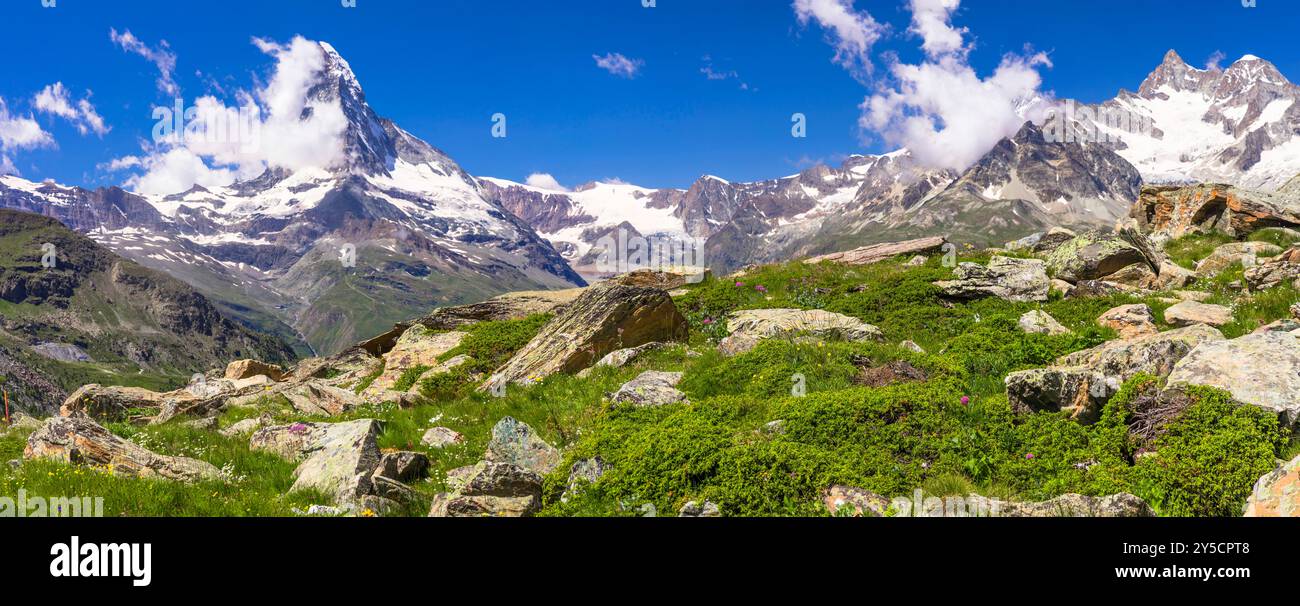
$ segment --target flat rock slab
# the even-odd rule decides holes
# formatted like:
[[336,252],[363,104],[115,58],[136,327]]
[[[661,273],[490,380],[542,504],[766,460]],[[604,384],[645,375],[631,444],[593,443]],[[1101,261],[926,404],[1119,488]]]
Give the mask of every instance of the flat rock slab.
[[1181,327],[1196,324],[1204,324],[1219,327],[1230,323],[1234,320],[1232,310],[1224,306],[1201,303],[1193,301],[1183,301],[1166,309],[1164,313],[1165,320],[1168,324]]
[[898,242],[874,244],[847,251],[838,252],[806,259],[804,263],[813,264],[828,261],[850,265],[865,265],[874,263],[900,255],[913,255],[934,253],[940,251],[947,242],[943,237],[930,237]]
[[935,286],[941,289],[944,295],[951,298],[968,300],[992,297],[1018,302],[1047,302],[1051,286],[1044,261],[1037,259],[1021,259],[994,255],[986,266],[973,263],[961,263],[954,271],[956,280],[934,282]]
[[773,338],[786,339],[802,335],[850,341],[883,341],[883,334],[879,328],[852,317],[822,310],[780,309],[755,309],[736,311],[728,321],[728,330],[732,333],[719,344],[720,351],[727,355],[735,355],[749,351],[761,340]]
[[24,453],[24,459],[49,459],[70,463],[108,466],[114,474],[136,477],[157,478],[187,482],[207,480],[224,481],[225,477],[218,468],[206,462],[189,458],[160,455],[115,435],[86,417],[53,417],[30,435]]
[[1231,340],[1205,342],[1199,345],[1177,363],[1169,377],[1168,385],[1205,385],[1223,389],[1231,393],[1236,400],[1277,413],[1289,427],[1300,423],[1300,339],[1283,331],[1247,335]]

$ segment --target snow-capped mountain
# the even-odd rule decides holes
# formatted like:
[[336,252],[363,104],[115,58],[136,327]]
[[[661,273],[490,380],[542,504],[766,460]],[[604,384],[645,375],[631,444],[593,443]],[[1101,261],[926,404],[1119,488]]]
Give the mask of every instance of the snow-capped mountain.
[[[1257,189],[1276,190],[1300,172],[1300,88],[1288,80],[1272,63],[1252,55],[1244,56],[1223,70],[1199,69],[1188,65],[1172,49],[1135,93],[1123,89],[1116,98],[1099,105],[1110,112],[1111,120],[1093,120],[1101,133],[1114,142],[1118,153],[1137,167],[1148,183],[1221,182]],[[1127,127],[1115,127],[1116,117]]]
[[173,194],[140,196],[114,188],[92,191],[5,177],[0,182],[0,206],[47,214],[101,242],[119,254],[189,282],[247,322],[298,341],[319,352],[331,352],[439,305],[478,301],[504,291],[569,287],[585,283],[545,239],[499,204],[486,198],[477,182],[446,155],[379,116],[368,105],[359,82],[345,60],[329,45],[320,43],[323,66],[308,93],[302,116],[305,120],[314,106],[337,104],[348,122],[342,136],[345,161],[325,169],[288,170],[272,166],[257,178],[223,187],[197,187]]

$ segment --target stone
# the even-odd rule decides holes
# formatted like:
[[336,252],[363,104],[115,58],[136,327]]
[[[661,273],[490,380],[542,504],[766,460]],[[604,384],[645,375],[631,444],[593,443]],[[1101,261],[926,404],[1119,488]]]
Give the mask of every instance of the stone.
[[1119,270],[1107,276],[1107,280],[1116,283],[1142,289],[1154,289],[1159,288],[1159,276],[1146,263],[1135,263]]
[[431,368],[419,376],[406,393],[414,395],[419,395],[421,390],[421,384],[426,380],[439,375],[449,373],[466,364],[470,364],[475,360],[471,356],[464,354],[460,354],[446,360]]
[[1197,277],[1206,278],[1211,277],[1235,265],[1240,264],[1244,267],[1252,267],[1258,264],[1258,259],[1262,257],[1276,255],[1282,252],[1281,248],[1273,244],[1264,242],[1233,242],[1219,246],[1208,256],[1197,263],[1195,273]]
[[1066,228],[1058,227],[1053,227],[1039,238],[1032,248],[1033,253],[1041,257],[1049,255],[1055,250],[1065,243],[1070,241],[1077,237],[1077,233]]
[[561,495],[561,502],[567,502],[580,493],[586,486],[596,483],[609,470],[609,466],[600,456],[589,459],[583,459],[575,462],[571,468],[565,492]]
[[1121,340],[1109,341],[1093,348],[1068,354],[1057,360],[1057,364],[1063,366],[1080,366],[1123,382],[1140,373],[1151,374],[1162,378],[1168,376],[1179,361],[1199,345],[1205,343],[1225,340],[1224,335],[1216,329],[1205,325],[1194,325],[1188,327]]
[[1223,232],[1235,237],[1242,238],[1262,228],[1275,226],[1294,227],[1300,224],[1300,204],[1291,192],[1261,192],[1225,185],[1209,183],[1189,186],[1167,185],[1144,186],[1130,214],[1146,232],[1172,238],[1195,233]]
[[1256,292],[1270,289],[1284,283],[1291,283],[1300,277],[1300,247],[1293,247],[1274,257],[1262,261],[1244,271],[1244,279],[1251,290]]
[[[300,453],[302,461],[294,471],[295,481],[289,492],[307,489],[313,489],[326,494],[334,495],[339,504],[357,503],[364,496],[374,494],[374,486],[371,477],[381,460],[381,454],[376,441],[382,428],[380,422],[372,419],[362,419],[348,422],[316,425],[311,441]],[[273,428],[258,431],[259,434]]]
[[874,244],[851,250],[813,257],[805,260],[806,264],[814,264],[827,261],[849,265],[865,265],[872,264],[901,255],[931,254],[942,250],[947,241],[941,237],[928,237],[908,241]]
[[308,415],[335,416],[342,414],[364,404],[364,400],[354,392],[315,381],[310,381],[282,392],[296,410]]
[[189,428],[203,430],[212,431],[217,429],[219,425],[219,420],[215,417],[208,417],[194,420],[183,423],[184,426]]
[[714,503],[707,501],[700,503],[696,501],[688,501],[679,511],[678,517],[695,517],[704,518],[721,517],[720,508]]
[[1219,327],[1230,323],[1234,320],[1232,310],[1224,306],[1200,303],[1193,301],[1183,301],[1165,309],[1164,316],[1166,323],[1180,327],[1196,324],[1206,324],[1211,326]]
[[1043,302],[1047,300],[1050,287],[1044,261],[1037,259],[1024,259],[996,256],[991,258],[986,267],[973,263],[962,263],[954,270],[957,280],[935,282],[934,285],[942,290],[944,296],[959,299],[976,299],[988,297],[996,297],[1015,302]]
[[24,452],[24,460],[40,459],[55,460],[65,463],[108,467],[113,474],[133,477],[160,478],[190,483],[201,481],[226,481],[225,477],[218,468],[206,462],[190,458],[160,455],[113,434],[87,417],[52,417],[29,436]]
[[1094,231],[1082,234],[1056,248],[1046,259],[1047,267],[1054,277],[1073,283],[1104,278],[1124,268],[1137,263],[1147,263],[1154,272],[1159,265],[1151,266],[1151,262],[1141,249],[1116,233],[1105,233]]
[[480,386],[480,390],[496,393],[507,384],[526,384],[534,382],[558,372],[572,374],[587,368],[612,351],[653,342],[672,342],[685,341],[688,335],[688,324],[666,292],[659,289],[619,285],[615,283],[601,283],[588,289],[559,313],[527,344]]
[[264,414],[258,417],[244,419],[236,422],[224,429],[219,430],[218,433],[229,438],[239,437],[251,434],[262,428],[269,426],[273,423],[273,418],[268,414]]
[[1051,279],[1049,287],[1049,293],[1059,293],[1063,298],[1072,296],[1075,289],[1075,285],[1069,283],[1058,279]]
[[1161,263],[1155,282],[1150,288],[1158,290],[1167,290],[1185,288],[1196,280],[1196,273],[1166,259]]
[[670,271],[651,269],[639,269],[610,279],[610,281],[627,286],[650,287],[657,288],[668,291],[680,288],[688,284],[702,283],[712,275],[708,269],[682,267],[679,271]]
[[903,264],[907,267],[919,267],[924,265],[928,260],[926,256],[920,255],[916,255]]
[[1022,315],[1019,320],[1018,325],[1021,331],[1032,334],[1057,335],[1068,334],[1072,331],[1062,325],[1050,315],[1040,310],[1032,310]]
[[905,340],[899,343],[899,347],[917,353],[926,353],[924,349],[918,344],[910,340]]
[[229,380],[238,380],[245,379],[259,375],[263,375],[276,382],[282,381],[286,373],[282,367],[250,359],[231,362],[226,368],[224,377]]
[[667,344],[654,342],[635,347],[619,349],[612,352],[603,357],[593,366],[578,373],[579,377],[588,377],[594,369],[602,367],[619,368],[631,363],[645,353],[664,348]]
[[1250,334],[1229,340],[1203,342],[1177,363],[1168,379],[1168,386],[1191,385],[1205,385],[1226,390],[1238,401],[1277,413],[1286,426],[1293,426],[1300,422],[1300,340],[1289,333],[1270,332],[1259,334]]
[[834,485],[822,492],[821,501],[831,515],[838,517],[885,517],[891,506],[891,502],[883,496],[860,488],[838,485]]
[[1083,280],[1074,285],[1073,289],[1069,292],[1069,297],[1074,298],[1105,297],[1109,297],[1118,294],[1139,292],[1139,289],[1126,285],[1115,282],[1103,280]]
[[544,476],[550,473],[559,465],[561,458],[560,452],[540,438],[531,427],[510,417],[504,417],[493,427],[491,437],[484,457],[488,462],[508,463]]
[[1300,455],[1262,477],[1256,482],[1244,508],[1244,517],[1277,517],[1300,518]]
[[1181,301],[1190,301],[1203,302],[1211,298],[1212,294],[1204,291],[1184,290],[1176,290],[1171,293]]
[[432,368],[440,365],[439,357],[460,345],[467,333],[458,331],[436,332],[418,324],[407,329],[397,340],[392,348],[383,354],[384,370],[361,394],[365,397],[373,397],[392,389],[406,372],[413,368],[422,367]]
[[1032,251],[1034,247],[1039,243],[1045,234],[1041,231],[1007,243],[1006,242],[1004,249],[1010,251],[1020,251],[1025,250]]
[[681,381],[683,374],[678,372],[646,371],[634,379],[624,384],[614,393],[610,399],[615,406],[647,407],[660,406],[686,401],[686,394],[676,389],[676,385]]
[[98,419],[112,421],[122,420],[129,417],[133,409],[150,408],[160,408],[165,395],[138,387],[109,387],[96,384],[88,384],[77,389],[63,403],[59,412],[59,416],[75,416],[83,414]]
[[1120,387],[1119,381],[1084,367],[1051,367],[1025,370],[1008,374],[1004,380],[1009,401],[1013,409],[1023,412],[1036,411],[1066,411],[1072,419],[1085,424],[1096,422],[1100,417],[1101,409]]
[[1097,320],[1098,325],[1113,329],[1118,333],[1121,339],[1129,339],[1154,334],[1159,331],[1154,323],[1154,314],[1147,304],[1131,304],[1117,307],[1103,313]]
[[1039,518],[1064,517],[1130,518],[1137,517],[1154,517],[1155,513],[1150,506],[1137,496],[1127,493],[1098,497],[1069,493],[1046,501],[1036,502],[1007,501],[975,495],[945,499],[935,498],[933,502],[928,499],[921,506],[923,511],[910,514],[928,517],[1006,517],[1011,518],[1030,517]]
[[426,431],[421,439],[421,443],[428,446],[441,449],[449,446],[464,443],[464,436],[458,432],[445,427],[433,427]]
[[396,451],[382,454],[378,465],[372,473],[372,480],[382,477],[400,482],[407,483],[427,478],[430,465],[429,457],[423,453],[404,451]]
[[822,339],[834,339],[857,342],[883,341],[883,333],[876,327],[849,316],[821,310],[781,309],[754,309],[735,311],[726,325],[730,333],[718,347],[726,355],[734,355],[751,350],[761,340],[774,338],[787,339],[808,335]]
[[533,514],[541,508],[542,476],[524,468],[506,463],[483,461],[470,468],[458,470],[461,479],[454,484],[455,491],[438,495],[433,500],[429,517],[525,517]]

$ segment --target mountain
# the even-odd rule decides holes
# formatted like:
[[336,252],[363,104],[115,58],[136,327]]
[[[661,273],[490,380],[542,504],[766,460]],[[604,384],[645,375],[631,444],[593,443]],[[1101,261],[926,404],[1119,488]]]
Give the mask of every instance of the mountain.
[[49,383],[69,391],[87,382],[135,383],[164,377],[182,380],[233,359],[254,358],[283,363],[295,358],[292,349],[280,339],[259,334],[223,316],[206,298],[181,281],[119,257],[99,244],[48,217],[11,210],[0,210],[0,364],[10,379],[9,390],[23,392],[13,384],[35,385],[31,397],[49,392]]
[[[220,187],[198,187],[168,195],[137,195],[114,187],[93,191],[49,183],[37,184],[13,177],[0,177],[0,207],[27,210],[57,218],[123,256],[186,281],[245,324],[294,342],[300,353],[330,353],[438,306],[474,302],[512,290],[563,288],[586,284],[558,253],[527,224],[484,195],[478,183],[445,154],[375,113],[347,62],[328,44],[320,43],[322,67],[307,93],[303,119],[309,118],[312,104],[337,105],[347,121],[342,137],[345,160],[327,169],[290,170],[273,166],[254,179]],[[355,263],[344,263],[345,252],[354,254]]]
[[1125,159],[1137,167],[1148,183],[1221,182],[1249,188],[1275,190],[1300,172],[1300,87],[1290,82],[1272,63],[1252,55],[1244,56],[1224,69],[1198,69],[1187,64],[1171,49],[1162,62],[1143,82],[1136,93],[1123,90],[1114,98],[1091,108],[1095,111],[1105,110],[1110,113],[1089,120]]

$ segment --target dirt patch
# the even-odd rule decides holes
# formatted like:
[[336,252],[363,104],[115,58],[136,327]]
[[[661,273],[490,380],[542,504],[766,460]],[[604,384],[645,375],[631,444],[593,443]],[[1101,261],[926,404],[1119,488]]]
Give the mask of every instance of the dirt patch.
[[[924,381],[928,379],[928,374],[906,361],[896,360],[885,364],[872,366],[859,364],[860,369],[854,380],[855,383],[871,387],[883,387],[899,383]],[[871,361],[866,361],[868,365]]]

